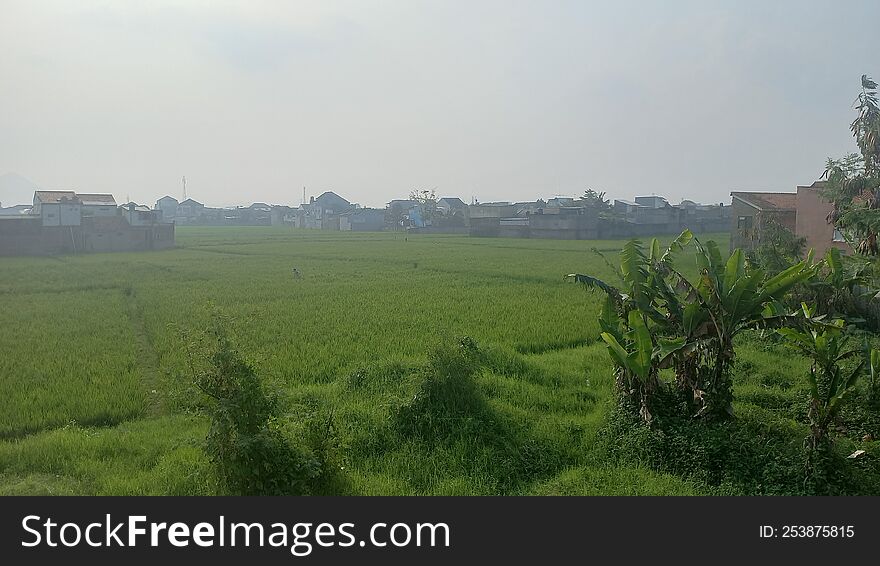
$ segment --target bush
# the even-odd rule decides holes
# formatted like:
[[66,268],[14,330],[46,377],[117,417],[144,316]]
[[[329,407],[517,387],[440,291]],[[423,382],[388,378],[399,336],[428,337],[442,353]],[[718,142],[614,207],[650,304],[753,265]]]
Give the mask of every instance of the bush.
[[494,420],[476,383],[475,376],[481,365],[481,353],[472,339],[464,337],[454,346],[444,345],[434,350],[429,357],[429,361],[422,372],[416,391],[409,402],[398,408],[394,418],[395,428],[401,433],[429,439],[467,434],[471,431],[480,432],[484,425]]
[[232,347],[221,327],[217,324],[211,333],[215,342],[213,350],[197,370],[193,363],[195,385],[208,397],[207,410],[211,417],[211,426],[205,442],[205,450],[216,471],[220,492],[236,495],[303,495],[326,491],[328,486],[336,487],[339,468],[333,464],[333,434],[332,419],[319,426],[308,423],[300,445],[292,444],[284,433],[279,414],[277,398],[267,393],[254,370]]

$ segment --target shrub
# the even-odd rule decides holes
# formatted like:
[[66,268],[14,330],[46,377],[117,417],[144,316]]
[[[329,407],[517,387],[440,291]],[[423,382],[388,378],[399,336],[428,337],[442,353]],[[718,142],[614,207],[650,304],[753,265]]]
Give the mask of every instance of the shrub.
[[277,398],[266,391],[254,370],[231,345],[222,327],[216,323],[211,333],[214,342],[213,349],[198,369],[192,364],[196,386],[208,397],[207,410],[211,417],[211,425],[204,446],[209,458],[216,470],[219,488],[222,492],[236,495],[303,495],[321,491],[329,485],[338,485],[332,479],[339,470],[332,465],[333,459],[327,456],[331,453],[333,433],[332,420],[323,427],[313,427],[303,437],[300,445],[295,445],[285,436],[279,415]]

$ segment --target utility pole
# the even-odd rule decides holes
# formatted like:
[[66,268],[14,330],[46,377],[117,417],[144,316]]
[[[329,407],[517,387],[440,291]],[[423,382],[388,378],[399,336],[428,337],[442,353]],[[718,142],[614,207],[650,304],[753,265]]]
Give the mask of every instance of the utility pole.
[[184,175],[182,178],[183,197],[183,201],[187,200],[186,187],[186,179]]

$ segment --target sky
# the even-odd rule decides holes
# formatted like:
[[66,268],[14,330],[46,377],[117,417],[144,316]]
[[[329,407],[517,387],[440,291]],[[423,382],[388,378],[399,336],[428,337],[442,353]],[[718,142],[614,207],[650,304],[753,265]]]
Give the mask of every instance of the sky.
[[658,193],[671,201],[730,202],[730,190],[792,190],[821,176],[826,158],[856,151],[848,128],[862,73],[880,79],[875,30],[880,2],[545,1],[481,0],[164,2],[0,0],[0,174],[16,172],[46,189],[113,193],[117,200],[151,204],[166,193],[181,199],[181,177],[187,176],[187,195],[211,206],[226,206],[256,202],[295,205],[328,189],[364,206],[380,206],[415,189],[434,189],[438,196],[516,201],[579,195],[589,187],[617,199]]

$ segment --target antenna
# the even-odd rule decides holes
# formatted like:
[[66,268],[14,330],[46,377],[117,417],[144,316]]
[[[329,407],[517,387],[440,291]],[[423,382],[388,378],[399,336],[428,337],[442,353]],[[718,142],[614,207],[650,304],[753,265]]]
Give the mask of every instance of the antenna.
[[186,187],[186,179],[184,175],[182,178],[183,198],[184,201],[187,200]]

